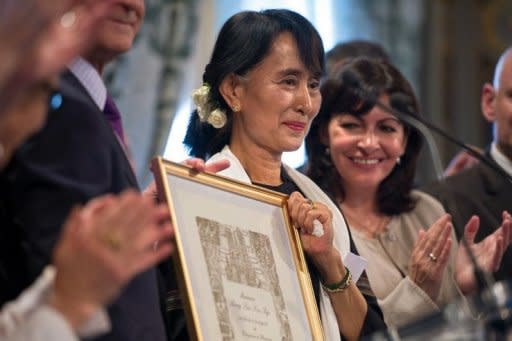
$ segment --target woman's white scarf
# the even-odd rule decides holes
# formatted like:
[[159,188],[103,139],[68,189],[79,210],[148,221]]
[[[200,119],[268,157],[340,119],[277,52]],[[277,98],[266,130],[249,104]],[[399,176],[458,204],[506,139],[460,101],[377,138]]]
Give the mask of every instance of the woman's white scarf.
[[[341,255],[344,255],[350,251],[350,244],[348,231],[344,220],[339,210],[322,190],[310,179],[289,166],[284,165],[286,172],[293,181],[300,189],[306,197],[314,201],[323,203],[332,211],[333,217],[334,240],[333,241],[334,246],[338,249]],[[321,287],[320,298],[320,312],[325,338],[328,341],[340,340],[340,336],[339,329],[336,317],[328,295]],[[237,157],[233,154],[228,146],[225,146],[222,151],[212,156],[208,161],[208,163],[225,159],[230,160],[230,167],[218,173],[218,174],[244,182],[251,183],[250,179]]]

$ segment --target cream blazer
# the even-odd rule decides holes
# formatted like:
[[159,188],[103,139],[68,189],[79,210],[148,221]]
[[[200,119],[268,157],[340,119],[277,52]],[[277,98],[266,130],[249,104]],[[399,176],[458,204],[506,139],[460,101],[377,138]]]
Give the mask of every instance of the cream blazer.
[[[392,217],[385,231],[376,238],[369,238],[354,228],[350,231],[359,254],[370,261],[366,270],[372,288],[377,298],[384,315],[385,322],[390,326],[402,326],[429,314],[438,311],[445,305],[459,298],[465,303],[464,297],[460,291],[453,277],[455,258],[458,245],[454,232],[452,230],[452,247],[449,260],[443,276],[440,292],[437,298],[433,300],[407,276],[410,256],[420,229],[427,229],[445,212],[440,203],[432,197],[420,191],[413,191],[412,196],[417,202],[416,206],[412,211]],[[404,278],[400,272],[406,275]]]

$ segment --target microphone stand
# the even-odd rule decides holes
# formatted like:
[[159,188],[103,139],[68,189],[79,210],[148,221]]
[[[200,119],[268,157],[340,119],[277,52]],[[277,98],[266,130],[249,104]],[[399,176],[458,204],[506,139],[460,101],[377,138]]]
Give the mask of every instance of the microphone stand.
[[[401,93],[396,93],[391,96],[390,100],[391,106],[388,106],[377,100],[375,101],[375,105],[384,110],[390,113],[419,130],[423,135],[427,138],[424,134],[424,130],[430,129],[451,142],[465,150],[470,154],[498,173],[512,183],[512,177],[500,167],[498,166],[483,153],[475,149],[471,146],[452,136],[428,121],[418,116],[411,115],[413,111],[409,103],[409,101],[406,95]],[[406,110],[398,110],[394,109],[392,106],[396,106]]]
[[[386,105],[367,92],[361,87],[360,82],[356,75],[350,71],[343,71],[342,80],[345,85],[353,90],[360,96],[362,100],[368,101],[385,111],[390,113],[418,130],[425,138],[429,146],[434,146],[431,150],[433,162],[435,167],[441,167],[440,171],[436,170],[437,176],[440,180],[443,177],[438,174],[443,172],[440,163],[439,153],[431,134],[430,131],[433,131],[449,141],[460,147],[502,176],[512,183],[512,177],[506,172],[498,166],[484,154],[442,130],[430,122],[419,116],[412,115],[413,111],[408,96],[402,93],[396,93],[391,95],[390,102],[393,106]],[[397,106],[403,110],[398,110],[392,107]]]
[[[486,313],[491,315],[488,316],[488,327],[503,334],[506,330],[511,321],[509,312],[501,309],[505,302],[500,302],[495,291],[496,284],[492,276],[478,265],[473,252],[471,250],[463,233],[462,234],[461,242],[464,247],[472,265],[478,288],[477,294],[475,296],[477,306],[486,308]],[[390,100],[392,107],[387,106],[379,102],[377,105],[384,110],[390,112],[415,127],[418,125],[424,125],[459,146],[466,150],[482,162],[496,171],[507,179],[512,182],[512,178],[503,169],[499,167],[481,152],[475,150],[470,146],[448,134],[428,121],[422,120],[412,114],[412,108],[408,103],[407,96],[400,93],[393,94]],[[401,108],[401,110],[396,110],[391,107]]]
[[[407,98],[404,94],[396,93],[391,96],[390,101],[392,106],[387,105],[378,100],[374,101],[376,106],[388,112],[417,129],[423,134],[423,130],[429,129],[433,130],[468,151],[479,160],[486,161],[494,166],[495,165],[481,153],[475,150],[468,145],[447,134],[439,128],[428,122],[417,117],[412,114],[411,106],[406,103],[408,103]],[[483,271],[477,263],[476,259],[463,233],[462,234],[461,243],[467,251],[467,254],[473,266],[479,292],[480,290],[485,296],[484,289],[491,289],[495,283],[492,277],[489,273]],[[398,110],[392,107],[402,108]],[[508,177],[511,182],[512,180]]]
[[[483,270],[478,264],[475,256],[470,247],[468,242],[462,233],[461,243],[464,247],[467,255],[473,267],[474,274],[477,284],[477,292],[474,296],[477,308],[481,308],[486,315],[486,328],[499,333],[500,337],[504,337],[504,334],[511,322],[511,317],[508,311],[501,309],[503,305],[494,291],[496,284],[491,274]],[[512,182],[512,178],[504,170],[497,166],[487,157],[482,153],[474,149],[470,146],[445,132],[433,124],[413,114],[413,111],[407,96],[401,93],[394,93],[390,99],[391,107],[375,99],[375,105],[383,110],[387,111],[408,124],[417,129],[423,134],[427,128],[432,130],[462,148],[466,150],[473,156],[493,169],[508,180]],[[400,110],[394,109],[399,107]]]

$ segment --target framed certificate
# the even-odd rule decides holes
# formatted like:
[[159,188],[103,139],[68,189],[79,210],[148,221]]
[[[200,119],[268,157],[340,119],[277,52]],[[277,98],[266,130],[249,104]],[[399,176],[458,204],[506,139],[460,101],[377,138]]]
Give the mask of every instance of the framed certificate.
[[286,207],[286,195],[212,174],[198,172],[186,166],[157,158],[153,162],[153,169],[160,198],[168,203],[175,232],[176,248],[173,258],[178,274],[179,287],[184,303],[190,337],[196,340],[323,340],[323,333],[308,271],[301,247],[299,233],[291,226]]

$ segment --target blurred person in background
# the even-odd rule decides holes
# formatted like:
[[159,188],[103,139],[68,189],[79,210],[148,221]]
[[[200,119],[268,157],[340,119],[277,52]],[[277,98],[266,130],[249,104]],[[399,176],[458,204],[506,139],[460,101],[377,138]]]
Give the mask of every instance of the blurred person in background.
[[[127,191],[118,196],[109,195],[98,198],[81,207],[75,207],[65,221],[62,235],[53,254],[52,265],[47,266],[36,282],[18,298],[5,304],[0,312],[0,339],[6,340],[78,340],[78,336],[89,336],[109,331],[110,322],[105,313],[105,307],[118,295],[122,288],[133,276],[168,256],[172,248],[169,242],[172,230],[168,220],[168,212],[165,206],[154,204],[151,199],[131,191]],[[1,21],[0,34],[4,48],[0,49],[1,70],[0,75],[1,94],[10,94],[2,97],[2,109],[0,113],[0,170],[8,163],[16,148],[29,136],[41,128],[46,119],[49,101],[55,90],[57,73],[69,61],[88,47],[89,38],[95,34],[93,25],[108,12],[109,1],[53,1],[49,4],[26,1],[3,1],[0,10]],[[10,226],[2,225],[0,232],[2,243],[0,258],[1,297],[4,303],[12,294],[10,274],[22,269],[11,269],[6,261],[19,255],[11,252],[13,245],[5,245],[5,237],[14,231],[7,231]],[[61,24],[62,16],[77,8],[73,6],[80,6],[90,13],[89,18],[73,29]],[[0,214],[6,214],[3,205]],[[49,49],[56,55],[49,55]],[[155,242],[161,246],[155,249]],[[5,172],[0,177],[4,180]]]
[[[512,182],[485,164],[480,162],[467,169],[436,183],[429,185],[424,190],[438,199],[443,205],[446,210],[452,214],[454,224],[457,228],[456,231],[460,231],[464,223],[471,215],[475,214],[479,216],[481,226],[476,236],[476,241],[479,241],[494,233],[499,226],[502,219],[503,211],[512,211]],[[493,139],[490,145],[485,151],[485,155],[495,166],[500,168],[511,177],[512,174],[512,48],[508,48],[501,55],[496,65],[492,83],[485,83],[482,88],[481,99],[481,108],[484,118],[493,125]],[[506,250],[500,268],[495,274],[495,280],[502,280],[510,278],[512,274],[512,250]],[[461,238],[460,232],[457,237]]]

